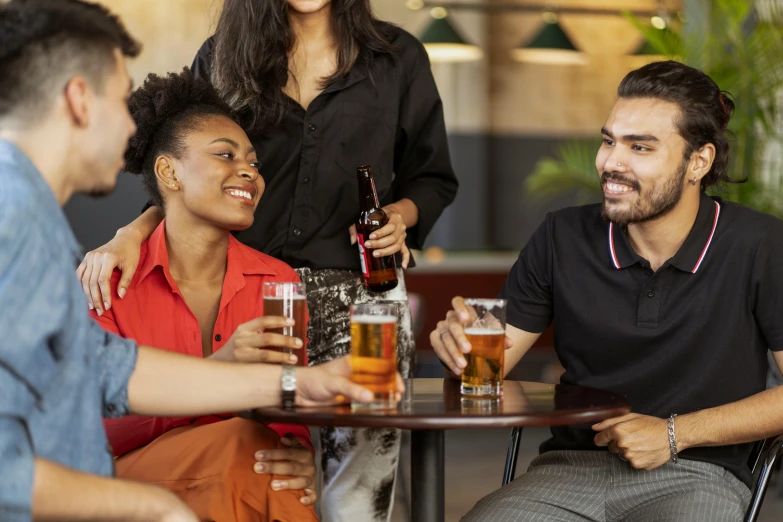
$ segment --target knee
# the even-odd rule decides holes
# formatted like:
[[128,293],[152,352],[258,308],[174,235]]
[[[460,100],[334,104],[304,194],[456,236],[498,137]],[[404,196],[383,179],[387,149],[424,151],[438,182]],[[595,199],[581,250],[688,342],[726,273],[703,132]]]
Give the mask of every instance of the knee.
[[255,455],[259,450],[268,449],[274,449],[279,447],[279,436],[267,426],[243,419],[233,419],[225,422],[232,423],[224,433],[225,437],[221,440],[215,442],[223,445],[225,449],[224,472],[225,476],[232,480],[238,476],[245,477],[251,476],[260,477],[264,476],[256,474],[253,468],[256,461]]

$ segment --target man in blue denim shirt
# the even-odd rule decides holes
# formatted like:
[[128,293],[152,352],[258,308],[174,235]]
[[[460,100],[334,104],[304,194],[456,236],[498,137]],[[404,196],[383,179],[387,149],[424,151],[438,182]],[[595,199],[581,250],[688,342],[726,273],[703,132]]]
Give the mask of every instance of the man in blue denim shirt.
[[282,375],[297,385],[295,399],[300,404],[331,402],[337,394],[368,402],[373,394],[348,380],[349,366],[345,358],[316,368],[288,368],[259,364],[217,363],[138,346],[134,342],[108,334],[88,318],[86,302],[74,272],[81,254],[61,208],[74,192],[108,192],[114,188],[127,141],[136,129],[125,105],[131,87],[124,59],[138,54],[139,48],[117,20],[101,7],[76,0],[16,0],[0,6],[0,333],[0,521],[13,522],[34,519],[192,522],[197,519],[181,501],[168,492],[152,486],[112,479],[113,459],[100,417],[129,414],[190,416],[275,405],[280,403]]

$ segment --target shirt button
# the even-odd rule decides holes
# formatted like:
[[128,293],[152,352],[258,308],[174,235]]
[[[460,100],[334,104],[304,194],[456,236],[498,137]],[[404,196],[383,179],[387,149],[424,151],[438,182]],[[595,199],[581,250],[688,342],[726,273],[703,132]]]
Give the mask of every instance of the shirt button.
[[310,180],[309,177],[305,177],[304,179],[303,177],[302,183],[306,184],[309,183]]
[[218,343],[219,342],[222,340],[222,336],[219,334],[218,333],[215,337],[215,339]]
[[116,408],[114,404],[108,404],[107,408],[108,412],[113,413],[115,412]]
[[653,298],[655,294],[656,293],[652,290],[649,290],[647,294],[648,298]]
[[311,132],[316,130],[318,128],[315,125],[311,124],[310,124],[308,128]]
[[297,227],[293,229],[293,234],[296,236],[300,236],[301,234],[301,229]]

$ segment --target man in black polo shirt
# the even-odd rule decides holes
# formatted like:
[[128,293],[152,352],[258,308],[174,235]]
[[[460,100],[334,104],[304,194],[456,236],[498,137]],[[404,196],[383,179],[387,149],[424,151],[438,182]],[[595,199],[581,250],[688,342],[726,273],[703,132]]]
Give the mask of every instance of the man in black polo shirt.
[[[728,179],[729,144],[724,135],[735,105],[706,74],[676,62],[658,62],[629,73],[618,88],[618,97],[606,123],[595,164],[605,193],[602,204],[565,209],[549,214],[522,251],[500,294],[508,300],[506,371],[513,367],[554,319],[555,349],[565,370],[561,382],[609,390],[628,396],[634,413],[594,425],[555,428],[525,475],[481,500],[463,521],[739,521],[750,499],[748,461],[752,442],[783,432],[783,387],[764,391],[768,350],[772,350],[779,366],[783,358],[783,221],[739,205],[706,195],[704,190]],[[469,315],[461,298],[454,298],[454,308],[430,335],[433,346],[444,364],[458,375],[470,346],[462,331]]]

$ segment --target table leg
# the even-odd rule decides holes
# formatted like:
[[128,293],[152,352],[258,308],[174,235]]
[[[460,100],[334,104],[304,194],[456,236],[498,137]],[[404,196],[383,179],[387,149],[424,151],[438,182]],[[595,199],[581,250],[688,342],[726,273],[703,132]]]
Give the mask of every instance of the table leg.
[[445,490],[444,483],[444,432],[440,430],[413,430],[411,445],[411,477],[412,499],[412,522],[443,522],[445,518],[444,507]]

